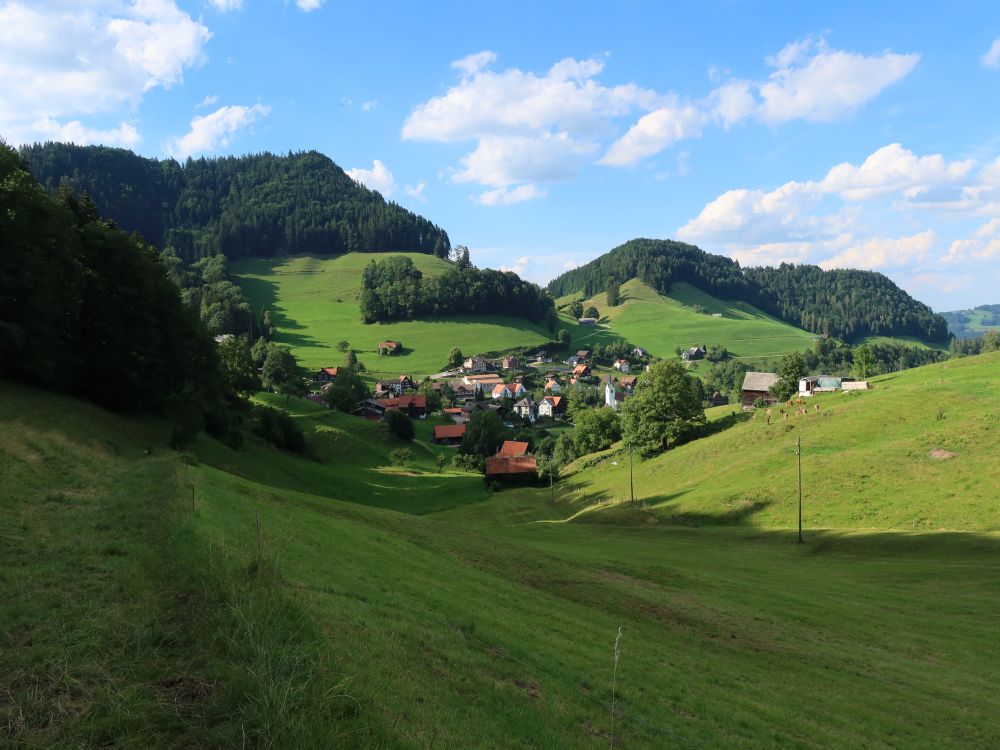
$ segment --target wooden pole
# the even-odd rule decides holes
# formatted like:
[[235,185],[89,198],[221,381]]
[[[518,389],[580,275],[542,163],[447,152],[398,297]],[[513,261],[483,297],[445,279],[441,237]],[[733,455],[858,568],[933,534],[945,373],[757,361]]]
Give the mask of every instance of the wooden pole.
[[796,446],[797,463],[798,485],[798,543],[803,543],[802,526],[802,484],[801,461],[801,437],[798,436]]
[[630,481],[630,502],[634,504],[634,488],[633,469],[632,452],[632,448],[630,444],[628,450],[629,459]]

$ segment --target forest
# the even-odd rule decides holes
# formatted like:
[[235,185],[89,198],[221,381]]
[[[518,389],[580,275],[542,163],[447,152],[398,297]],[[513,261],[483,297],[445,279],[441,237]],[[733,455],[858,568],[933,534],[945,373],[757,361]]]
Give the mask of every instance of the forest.
[[428,315],[484,314],[499,314],[523,317],[535,323],[545,321],[553,331],[556,319],[553,299],[550,294],[533,283],[522,280],[515,273],[474,268],[466,257],[440,276],[424,277],[409,257],[392,256],[380,261],[372,260],[363,272],[360,304],[362,319],[367,323],[394,320],[406,320]]
[[566,272],[549,283],[548,290],[556,297],[581,291],[588,297],[637,277],[660,293],[668,294],[674,282],[686,282],[716,297],[745,301],[774,316],[808,331],[827,334],[850,341],[867,335],[916,336],[927,341],[945,343],[948,339],[947,322],[880,273],[855,270],[823,270],[816,266],[783,264],[778,267],[741,268],[738,262],[727,257],[708,253],[692,245],[668,240],[634,239],[579,268]]
[[141,157],[125,149],[48,142],[23,147],[19,153],[39,182],[52,194],[63,184],[100,205],[102,214],[127,232],[138,232],[146,242],[174,253],[188,264],[221,252],[228,258],[316,253],[403,251],[448,256],[451,244],[445,230],[356,183],[333,160],[313,150],[281,156],[267,153],[237,157],[188,159],[183,165],[172,159],[160,160]]

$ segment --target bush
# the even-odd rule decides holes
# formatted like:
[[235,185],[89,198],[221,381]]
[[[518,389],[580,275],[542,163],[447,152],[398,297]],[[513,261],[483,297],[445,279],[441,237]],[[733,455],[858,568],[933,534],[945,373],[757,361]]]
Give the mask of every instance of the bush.
[[397,466],[401,466],[410,463],[413,458],[413,452],[408,448],[405,447],[392,450],[389,454],[389,460],[392,465]]
[[273,445],[277,448],[302,455],[309,453],[309,447],[303,432],[291,417],[286,413],[267,406],[256,406],[252,413],[254,433]]
[[415,435],[413,423],[409,416],[396,409],[392,409],[385,412],[383,417],[383,421],[388,427],[390,434],[402,440],[408,441],[413,439]]

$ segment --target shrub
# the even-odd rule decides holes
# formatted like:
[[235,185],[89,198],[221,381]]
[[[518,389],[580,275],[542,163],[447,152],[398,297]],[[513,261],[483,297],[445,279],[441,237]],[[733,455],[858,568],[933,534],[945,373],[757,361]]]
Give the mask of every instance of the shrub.
[[389,430],[390,434],[402,440],[408,441],[413,439],[415,435],[413,423],[409,416],[396,409],[392,409],[385,412],[383,419]]
[[405,447],[392,450],[389,454],[389,460],[392,465],[397,466],[401,466],[410,463],[413,458],[413,452],[408,448]]

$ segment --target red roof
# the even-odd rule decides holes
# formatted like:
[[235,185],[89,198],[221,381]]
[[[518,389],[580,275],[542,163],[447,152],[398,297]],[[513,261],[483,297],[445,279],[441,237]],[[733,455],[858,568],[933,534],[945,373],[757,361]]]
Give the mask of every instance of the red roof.
[[459,407],[452,407],[450,408],[446,408],[442,411],[447,414],[463,414],[464,410]]
[[379,399],[379,403],[386,408],[390,408],[407,409],[411,407],[416,408],[426,408],[426,394],[414,394],[412,395],[402,395],[397,398],[383,399]]
[[437,425],[434,429],[434,436],[436,440],[443,439],[448,439],[461,438],[465,435],[466,428],[466,424],[453,424],[451,425]]
[[393,341],[384,341],[379,344],[378,349],[394,349],[400,346],[399,342]]
[[529,447],[529,443],[525,442],[506,440],[503,443],[497,455],[502,456],[514,457],[526,455]]
[[537,472],[537,462],[535,456],[492,456],[485,459],[485,476],[533,473]]
[[565,398],[561,396],[546,396],[543,400],[548,402],[554,407],[559,408]]
[[340,367],[326,367],[321,369],[320,373],[325,373],[330,376],[335,378],[338,374]]
[[585,365],[578,365],[574,367],[573,372],[574,375],[582,375],[589,371],[589,367]]

